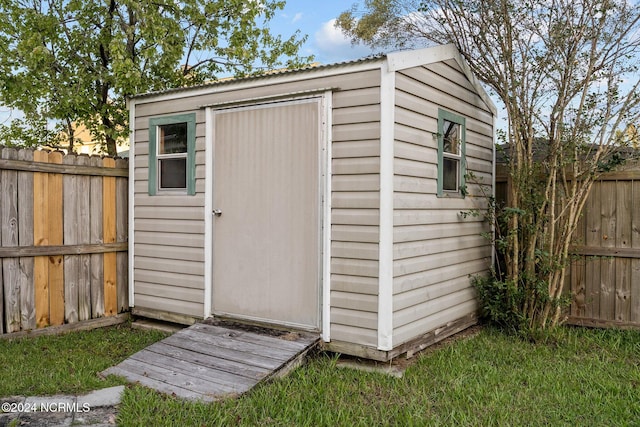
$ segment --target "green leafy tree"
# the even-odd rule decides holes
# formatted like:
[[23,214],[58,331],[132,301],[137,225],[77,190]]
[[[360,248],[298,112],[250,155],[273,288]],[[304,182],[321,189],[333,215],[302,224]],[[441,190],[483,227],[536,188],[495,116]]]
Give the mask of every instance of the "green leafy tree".
[[[78,125],[85,125],[110,154],[115,154],[117,139],[127,134],[126,97],[138,93],[200,83],[214,79],[222,73],[240,76],[276,67],[296,66],[309,62],[312,58],[298,57],[298,51],[304,40],[298,32],[286,39],[271,33],[267,25],[277,11],[284,7],[284,0],[187,0],[177,1],[99,0],[0,0],[0,103],[24,112],[24,118],[3,130],[0,134],[6,142],[27,141],[49,137],[46,142],[56,145],[73,146],[73,128]],[[61,141],[58,130],[67,131],[68,141]]]
[[336,23],[348,36],[375,46],[404,46],[428,43],[454,43],[472,70],[502,102],[507,115],[508,127],[503,135],[509,178],[508,206],[496,215],[499,221],[496,248],[502,256],[502,269],[480,294],[502,307],[497,317],[522,330],[539,330],[555,326],[562,321],[563,292],[573,235],[594,180],[621,162],[637,142],[634,124],[640,123],[640,77],[638,73],[640,46],[640,5],[624,0],[365,0],[363,8],[356,6],[340,15]]

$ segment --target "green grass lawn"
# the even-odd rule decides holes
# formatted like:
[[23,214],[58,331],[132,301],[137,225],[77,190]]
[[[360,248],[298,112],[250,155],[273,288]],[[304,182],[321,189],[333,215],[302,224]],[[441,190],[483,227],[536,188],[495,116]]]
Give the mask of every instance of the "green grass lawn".
[[131,329],[128,323],[121,325],[85,331],[72,332],[57,336],[26,337],[10,340],[0,340],[0,397],[15,395],[35,396],[40,395],[83,393],[100,388],[123,384],[123,381],[112,376],[102,380],[97,373],[124,360],[126,357],[166,336],[160,332]]
[[452,425],[625,426],[640,425],[640,331],[611,331],[564,328],[554,339],[542,344],[531,344],[486,328],[476,335],[440,346],[416,357],[401,379],[379,374],[336,368],[336,357],[320,355],[287,377],[258,387],[245,397],[213,404],[188,403],[138,387],[127,389],[118,419],[122,426],[172,426],[265,425],[303,426]]
[[[432,348],[413,358],[403,378],[336,368],[336,356],[320,354],[287,377],[262,385],[243,397],[211,404],[187,402],[137,386],[127,387],[118,416],[118,426],[215,426],[224,425],[303,426],[452,425],[627,426],[640,425],[640,331],[623,331],[562,328],[553,339],[535,344],[504,335],[490,328],[484,328],[479,333]],[[0,395],[75,392],[117,384],[117,378],[99,379],[95,374],[146,345],[161,338],[161,334],[133,330],[123,326],[53,337],[29,338],[13,342],[0,342]]]

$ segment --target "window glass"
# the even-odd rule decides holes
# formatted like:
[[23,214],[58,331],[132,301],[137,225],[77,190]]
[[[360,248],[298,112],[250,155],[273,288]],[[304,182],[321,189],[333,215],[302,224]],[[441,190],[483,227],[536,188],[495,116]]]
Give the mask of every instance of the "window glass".
[[459,159],[443,158],[443,190],[448,191],[458,191]]
[[162,154],[187,153],[187,123],[177,123],[175,124],[168,124],[159,126],[158,154]]
[[445,197],[465,197],[466,189],[465,175],[466,171],[465,149],[466,141],[465,142],[466,134],[465,130],[466,122],[465,118],[449,111],[438,109],[438,132],[437,136],[438,140],[438,171],[437,192],[438,196]]
[[444,152],[458,155],[460,148],[460,125],[456,123],[451,122],[447,120],[444,120],[443,127],[444,134],[443,137],[443,148]]
[[180,158],[167,158],[159,160],[160,178],[160,188],[186,188],[186,157]]

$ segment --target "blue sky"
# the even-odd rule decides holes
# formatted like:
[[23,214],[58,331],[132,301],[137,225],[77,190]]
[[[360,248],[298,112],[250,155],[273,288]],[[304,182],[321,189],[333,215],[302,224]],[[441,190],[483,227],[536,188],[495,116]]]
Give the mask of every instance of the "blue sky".
[[342,12],[349,9],[355,1],[345,0],[287,0],[285,8],[277,13],[276,17],[271,21],[270,25],[272,32],[286,37],[298,30],[303,34],[307,34],[308,38],[301,52],[304,55],[314,55],[315,61],[325,64],[360,58],[368,55],[373,52],[365,46],[352,46],[350,41],[344,38],[340,31],[334,28],[333,23],[336,17]]

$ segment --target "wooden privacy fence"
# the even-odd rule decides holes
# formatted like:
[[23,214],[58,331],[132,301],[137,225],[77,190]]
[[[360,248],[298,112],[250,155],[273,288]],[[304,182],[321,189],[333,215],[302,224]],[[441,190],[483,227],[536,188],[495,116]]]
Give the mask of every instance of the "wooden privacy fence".
[[[565,287],[565,292],[570,292],[573,297],[569,312],[569,323],[592,326],[640,327],[640,165],[634,164],[624,170],[604,174],[593,186],[574,236],[572,249],[573,257]],[[506,200],[506,173],[499,174],[497,176],[496,195],[498,200]]]
[[62,153],[0,147],[0,334],[77,322],[105,316],[112,316],[128,309],[127,272],[127,215],[128,177],[127,160],[121,159],[68,155]]

